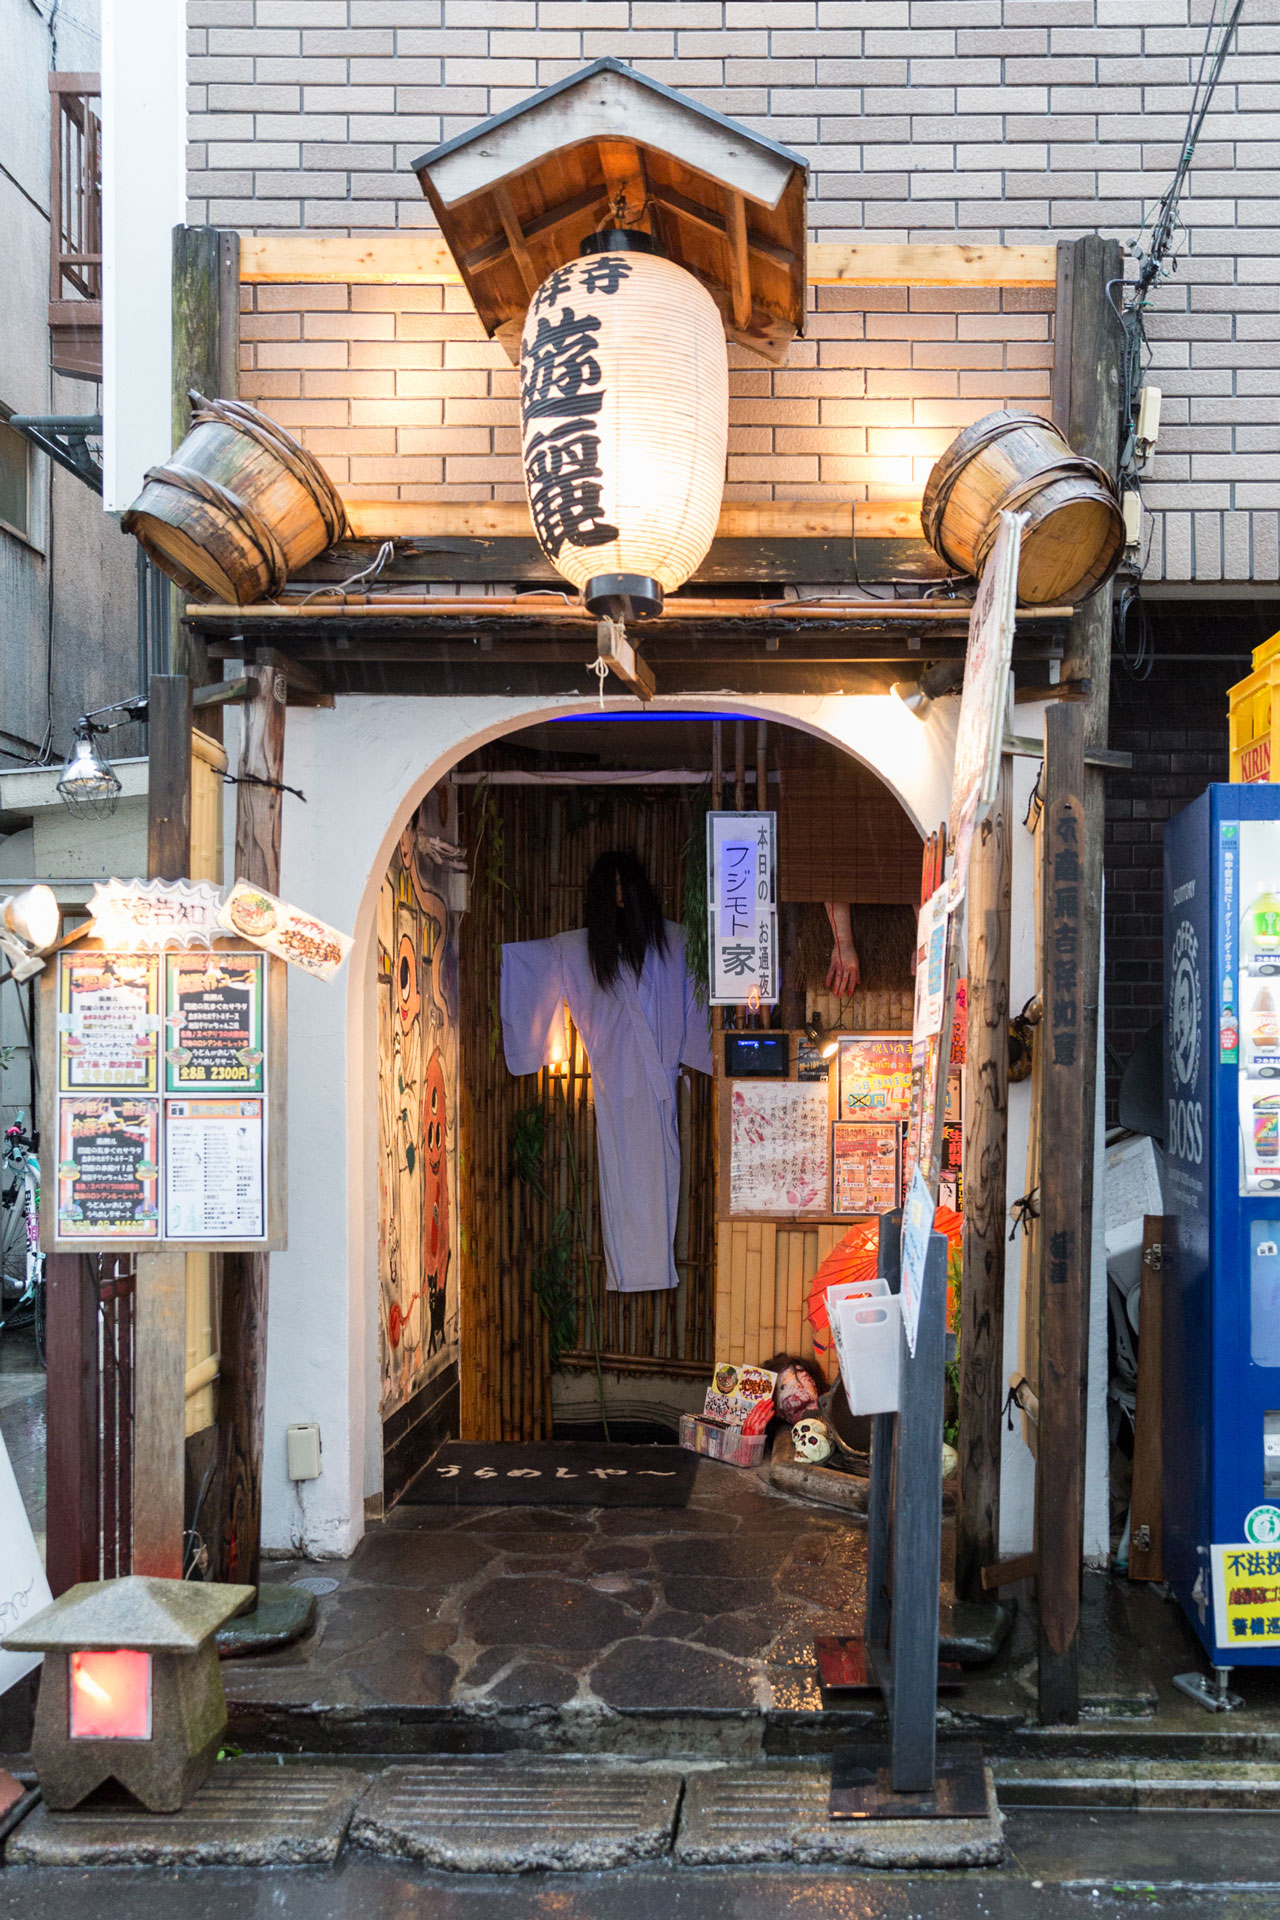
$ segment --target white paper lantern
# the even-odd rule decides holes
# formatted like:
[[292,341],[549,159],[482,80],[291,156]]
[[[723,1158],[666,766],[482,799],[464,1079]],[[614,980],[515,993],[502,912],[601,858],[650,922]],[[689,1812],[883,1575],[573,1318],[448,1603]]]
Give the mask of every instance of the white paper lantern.
[[552,271],[533,296],[522,333],[521,398],[525,483],[535,533],[544,552],[564,577],[582,591],[589,610],[617,618],[660,612],[664,593],[676,590],[700,564],[714,537],[723,489],[728,427],[728,369],[723,323],[711,294],[688,271],[654,252],[648,235],[612,230],[589,236],[580,258]]

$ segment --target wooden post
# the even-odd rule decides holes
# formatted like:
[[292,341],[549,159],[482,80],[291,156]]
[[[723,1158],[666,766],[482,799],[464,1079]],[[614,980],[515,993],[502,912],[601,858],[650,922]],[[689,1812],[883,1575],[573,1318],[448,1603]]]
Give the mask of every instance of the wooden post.
[[1003,760],[996,799],[972,846],[968,884],[968,989],[964,1115],[964,1205],[959,1414],[959,1492],[955,1580],[958,1599],[983,1600],[982,1570],[998,1558],[1003,1379],[1011,873],[1011,777],[1008,757]]
[[[183,1569],[185,1398],[185,1261],[183,1255],[157,1251],[137,1254],[133,1468],[133,1572],[159,1577],[181,1578]],[[192,692],[187,675],[154,675],[148,687],[148,877],[175,880],[187,877],[190,859]]]
[[[263,1438],[268,1322],[269,1261],[267,1254],[243,1253],[223,1256],[218,1458],[220,1491],[216,1559],[220,1578],[250,1584],[259,1582]],[[243,707],[239,776],[253,778],[237,788],[235,877],[277,891],[280,869],[281,795],[278,785],[254,785],[253,780],[278,783],[282,779],[287,684],[286,674],[273,653],[263,649],[244,670],[250,688]]]
[[46,1256],[47,1316],[47,1575],[55,1597],[78,1583],[99,1577],[98,1297],[95,1257],[54,1251]]
[[1085,1317],[1092,1235],[1085,1197],[1092,1177],[1087,1148],[1092,1135],[1092,1054],[1084,1006],[1086,986],[1084,716],[1078,703],[1056,702],[1046,717],[1041,885],[1044,1020],[1043,1025],[1041,1232],[1042,1259],[1037,1504],[1039,1571],[1039,1707],[1043,1723],[1075,1723],[1078,1717],[1078,1638],[1082,1545],[1086,1362]]
[[[187,393],[192,388],[208,397],[234,398],[238,392],[240,235],[235,229],[176,226],[173,231],[172,272],[172,437],[175,448],[186,435],[191,417]],[[183,611],[188,595],[174,585],[170,589],[171,661],[198,686],[219,676],[210,670],[206,646],[184,624]],[[221,714],[215,708],[204,720],[221,738]]]
[[[1122,336],[1116,307],[1124,280],[1121,244],[1095,234],[1059,247],[1055,315],[1054,418],[1074,449],[1115,472],[1119,448]],[[1070,1363],[1072,1380],[1078,1373],[1083,1393],[1091,1273],[1098,1019],[1101,1000],[1101,906],[1105,808],[1104,775],[1099,766],[1082,766],[1074,789],[1082,801],[1079,1045],[1070,1094],[1079,1131],[1075,1168],[1080,1177],[1079,1205],[1069,1227],[1079,1236],[1078,1293],[1074,1338],[1078,1357]],[[1082,722],[1081,752],[1107,745],[1113,596],[1109,584],[1083,603],[1070,624],[1061,677],[1087,680],[1091,691],[1079,710]],[[1078,1519],[1073,1518],[1071,1535],[1077,1557],[1071,1652],[1054,1652],[1048,1676],[1042,1634],[1041,1717],[1074,1720],[1078,1709],[1074,1639],[1082,1536]],[[1064,1149],[1052,1131],[1045,1131],[1042,1185],[1048,1196]],[[1048,1516],[1058,1514],[1058,1464],[1040,1484],[1040,1510]],[[1041,1358],[1042,1441],[1046,1402],[1055,1396],[1048,1367],[1067,1361],[1062,1352]],[[1050,1231],[1042,1226],[1042,1296],[1048,1297],[1053,1260]],[[1076,1438],[1080,1456],[1072,1477],[1077,1496],[1083,1484],[1084,1420],[1080,1416]],[[1046,1123],[1055,1110],[1047,1072],[1043,1112]],[[1051,1068],[1053,1036],[1045,1022],[1046,1066]],[[1054,844],[1051,833],[1045,838],[1047,870],[1051,874]],[[1050,947],[1045,954],[1045,979],[1052,980],[1054,956]],[[1044,926],[1050,928],[1052,903],[1046,903]],[[1042,1326],[1048,1325],[1042,1298]]]

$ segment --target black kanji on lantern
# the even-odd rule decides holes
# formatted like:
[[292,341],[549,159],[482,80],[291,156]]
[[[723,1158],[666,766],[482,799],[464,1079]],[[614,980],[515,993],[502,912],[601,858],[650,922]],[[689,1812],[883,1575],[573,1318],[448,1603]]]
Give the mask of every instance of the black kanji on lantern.
[[[575,272],[565,267],[544,281],[533,304],[537,322],[532,340],[526,340],[521,355],[521,400],[526,432],[534,421],[544,423],[525,442],[525,467],[531,514],[536,535],[548,556],[555,559],[568,541],[586,547],[607,545],[618,538],[618,529],[604,517],[598,417],[605,395],[598,352],[600,320],[596,314],[579,314],[566,303],[555,314],[538,311],[574,291]],[[584,275],[582,285],[586,292],[613,293],[625,274],[606,274],[607,259],[591,263],[591,281]],[[626,260],[613,263],[630,271]]]

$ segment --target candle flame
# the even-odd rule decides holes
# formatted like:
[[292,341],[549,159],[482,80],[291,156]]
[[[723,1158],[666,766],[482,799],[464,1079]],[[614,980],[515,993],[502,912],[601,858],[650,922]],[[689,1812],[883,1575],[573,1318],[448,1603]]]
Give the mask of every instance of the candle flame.
[[78,1664],[74,1669],[74,1683],[77,1688],[101,1703],[107,1705],[112,1705],[112,1695],[93,1676]]
[[748,1010],[753,1014],[759,1012],[761,1005],[761,993],[758,983],[753,985],[748,995],[747,1004]]

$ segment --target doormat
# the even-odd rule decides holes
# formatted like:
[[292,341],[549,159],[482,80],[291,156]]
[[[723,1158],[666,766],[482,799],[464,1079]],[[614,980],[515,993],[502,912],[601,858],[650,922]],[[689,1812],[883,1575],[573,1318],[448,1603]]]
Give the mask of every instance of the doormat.
[[697,1456],[679,1447],[608,1444],[509,1443],[489,1444],[447,1442],[406,1489],[401,1504],[492,1507],[505,1505],[666,1508],[686,1506],[697,1467]]

